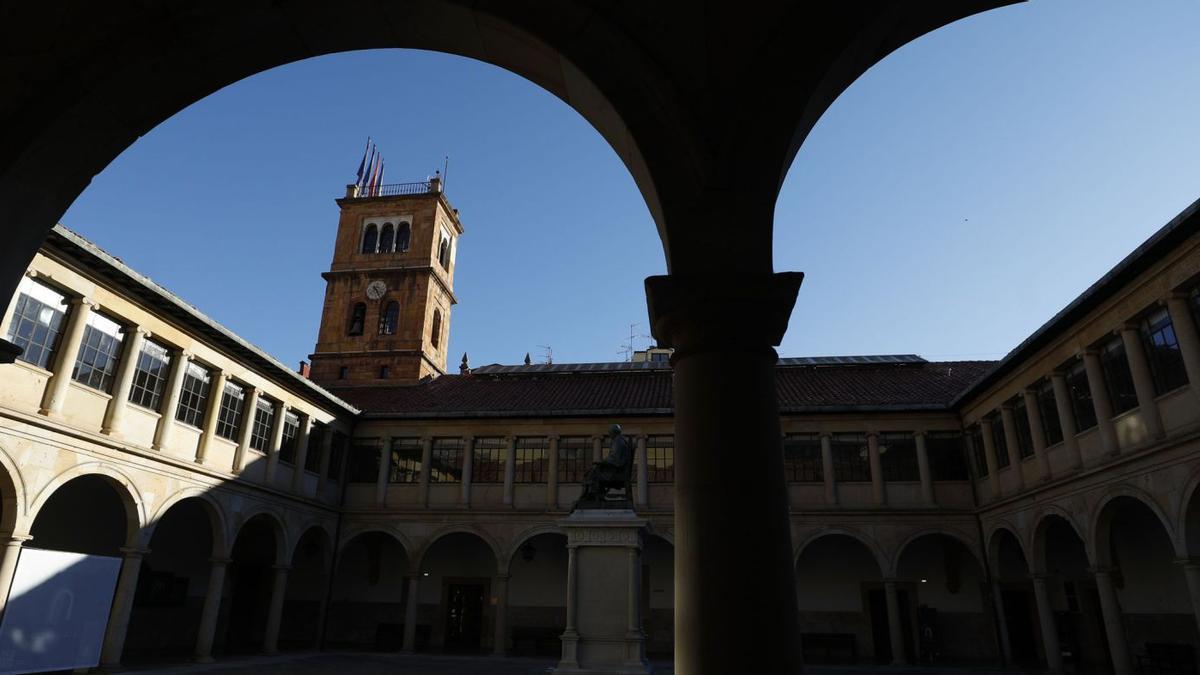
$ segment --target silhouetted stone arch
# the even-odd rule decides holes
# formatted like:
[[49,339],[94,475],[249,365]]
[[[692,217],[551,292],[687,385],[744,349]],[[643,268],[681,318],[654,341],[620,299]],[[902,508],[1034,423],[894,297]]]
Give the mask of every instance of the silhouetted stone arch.
[[212,495],[210,490],[194,487],[184,489],[175,493],[158,507],[143,530],[143,540],[148,547],[158,525],[169,510],[181,502],[188,499],[195,499],[204,505],[213,529],[212,533],[213,549],[211,555],[217,558],[228,557],[230,544],[228,538],[229,528],[223,505]]
[[1111,558],[1111,520],[1123,505],[1138,504],[1154,515],[1174,548],[1180,539],[1175,536],[1173,525],[1152,495],[1126,484],[1110,487],[1105,496],[1094,506],[1089,522],[1088,538],[1084,540],[1088,548],[1089,558],[1096,566],[1109,566],[1113,564]]
[[863,545],[872,556],[876,563],[881,577],[885,575],[889,568],[888,561],[881,548],[874,538],[854,528],[839,526],[823,527],[810,533],[798,542],[796,549],[793,565],[798,563],[806,548],[816,541],[824,537],[834,535],[842,535],[854,540]]
[[8,454],[4,447],[0,444],[0,535],[10,533],[22,533],[28,529],[30,523],[26,508],[26,490],[24,478],[17,465]]
[[[142,499],[131,479],[122,472],[110,466],[95,463],[75,466],[61,473],[53,479],[39,492],[30,508],[30,533],[34,538],[27,546],[105,555],[120,555],[119,548],[125,546],[135,547],[140,544],[142,527],[145,519]],[[120,506],[117,513],[101,513],[102,504],[81,497],[85,503],[76,508],[67,505],[63,500],[70,500],[77,489],[91,495],[112,494]],[[115,543],[109,540],[108,532],[100,533],[98,523],[87,524],[86,520],[95,518],[105,521],[104,530],[120,528],[121,534]],[[54,534],[46,528],[51,526],[50,521],[64,521],[59,525],[75,531],[76,542],[66,535],[66,529],[53,528]],[[97,488],[101,485],[107,487],[111,494]]]

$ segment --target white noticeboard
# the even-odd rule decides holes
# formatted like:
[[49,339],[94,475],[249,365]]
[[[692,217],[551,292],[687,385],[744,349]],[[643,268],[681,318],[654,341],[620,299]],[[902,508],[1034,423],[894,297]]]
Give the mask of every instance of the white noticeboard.
[[95,667],[99,662],[103,639],[121,563],[120,558],[29,548],[22,548],[0,628],[0,673],[22,673]]

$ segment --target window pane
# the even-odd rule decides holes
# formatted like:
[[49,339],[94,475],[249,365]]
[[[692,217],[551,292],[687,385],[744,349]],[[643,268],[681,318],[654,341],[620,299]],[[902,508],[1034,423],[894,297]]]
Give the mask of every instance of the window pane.
[[92,312],[85,327],[81,344],[72,375],[73,380],[90,387],[109,394],[119,360],[123,339],[120,326],[114,321],[97,312]]
[[307,450],[303,469],[308,472],[315,472],[319,471],[321,447],[326,431],[326,425],[313,424],[310,430]]
[[993,413],[989,418],[991,425],[992,438],[996,459],[996,464],[998,469],[1002,469],[1010,466],[1010,459],[1007,448],[1007,441],[1002,419],[1001,415],[997,413]]
[[926,435],[926,450],[929,458],[932,481],[957,481],[968,480],[969,476],[965,455],[962,435],[956,432],[931,432]]
[[243,388],[231,382],[226,382],[222,395],[216,431],[218,435],[229,440],[238,441],[245,395]]
[[835,480],[842,482],[870,482],[871,478],[866,436],[863,434],[843,433],[834,435],[831,440]]
[[170,368],[171,357],[167,348],[150,340],[144,340],[141,351],[138,357],[132,385],[130,390],[129,399],[134,404],[157,411],[160,406]]
[[547,482],[548,468],[548,442],[546,438],[540,437],[519,437],[516,442],[515,449],[515,466],[514,483],[542,483]]
[[785,480],[789,482],[811,482],[820,483],[824,481],[821,453],[821,442],[818,434],[810,433],[786,434],[783,443],[783,448],[785,475]]
[[355,336],[362,335],[365,323],[366,305],[363,303],[357,303],[353,308],[349,324],[347,328],[348,335]]
[[1127,411],[1137,406],[1137,399],[1123,341],[1119,338],[1115,338],[1107,343],[1101,351],[1100,358],[1105,378],[1105,383],[1110,397],[1114,415]]
[[462,481],[463,471],[463,463],[464,443],[462,438],[434,438],[432,447],[431,472],[430,479],[432,483],[458,483]]
[[1169,313],[1165,308],[1153,313],[1143,322],[1141,332],[1155,384],[1156,393],[1161,394],[1186,385],[1188,380],[1177,338]]
[[6,339],[23,349],[19,359],[44,369],[50,368],[53,353],[57,349],[68,306],[65,296],[24,276],[18,288],[19,292]]
[[667,435],[661,436],[649,436],[646,443],[646,457],[648,474],[647,483],[673,483],[674,448],[673,443],[673,436]]
[[251,429],[250,447],[261,452],[266,452],[269,446],[274,418],[274,406],[270,401],[261,397],[257,402]]
[[381,445],[381,439],[354,438],[351,443],[347,466],[347,478],[350,483],[373,483],[377,482]]
[[347,437],[342,432],[334,432],[332,441],[330,459],[328,468],[327,477],[335,482],[341,480],[342,467],[345,456],[347,444]]
[[920,480],[919,471],[916,458],[915,440],[911,433],[889,432],[878,435],[878,441],[883,477],[884,481],[907,481],[914,482]]
[[1090,390],[1086,369],[1083,363],[1078,363],[1068,372],[1067,381],[1072,400],[1071,401],[1077,427],[1077,431],[1083,431],[1096,426],[1097,422],[1094,406]]
[[279,452],[279,461],[289,464],[294,464],[297,451],[298,434],[300,422],[299,417],[295,414],[289,412],[284,414],[284,423],[283,430]]
[[968,441],[976,471],[978,477],[986,477],[989,473],[989,468],[986,458],[986,448],[984,444],[981,425],[976,424],[968,430]]
[[1057,444],[1063,440],[1061,421],[1059,416],[1052,382],[1047,381],[1037,388],[1037,401],[1041,415],[1046,446]]
[[1028,413],[1023,398],[1019,397],[1013,407],[1012,413],[1017,434],[1017,440],[1020,457],[1025,458],[1032,456],[1034,453],[1032,435],[1028,417]]
[[474,445],[473,456],[472,483],[502,483],[504,478],[504,459],[505,443],[504,439],[497,437],[476,438]]
[[422,451],[421,438],[392,438],[390,455],[389,478],[389,483],[414,483],[419,482],[422,468]]
[[590,437],[563,437],[559,439],[558,450],[559,455],[558,466],[558,482],[563,483],[578,483],[582,482],[584,475],[591,465],[592,443]]
[[189,363],[185,372],[180,394],[179,404],[176,413],[176,419],[180,421],[195,427],[201,427],[211,387],[211,377],[209,371],[199,364]]

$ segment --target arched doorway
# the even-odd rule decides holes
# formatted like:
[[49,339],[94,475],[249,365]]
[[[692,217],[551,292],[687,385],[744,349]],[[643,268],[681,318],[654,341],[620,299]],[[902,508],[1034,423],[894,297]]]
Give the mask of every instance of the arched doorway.
[[[402,543],[389,533],[378,531],[370,531],[355,536],[343,545],[337,560],[324,639],[326,646],[397,651],[404,646],[406,606],[410,584],[410,559]],[[426,649],[429,641],[428,632],[417,627],[414,636],[416,649]]]
[[1064,664],[1078,668],[1083,672],[1103,672],[1110,667],[1098,595],[1091,574],[1085,545],[1074,525],[1062,515],[1051,513],[1043,517],[1035,526],[1031,561],[1034,574],[1044,574],[1049,604],[1054,617]]
[[906,652],[910,658],[922,663],[966,663],[996,660],[994,625],[985,602],[985,576],[979,560],[964,543],[955,537],[940,533],[929,533],[909,541],[903,548],[896,564],[897,585],[912,592],[908,612],[901,601],[901,613],[912,621],[912,629],[905,629],[904,636],[906,643],[911,638],[916,649]]
[[292,554],[279,637],[280,647],[290,649],[310,649],[318,646],[319,635],[325,612],[325,604],[329,587],[329,571],[331,551],[328,532],[323,528],[314,526],[305,531],[298,541]]
[[884,660],[890,657],[887,645],[887,612],[871,603],[872,594],[882,592],[882,573],[879,560],[873,549],[856,537],[845,534],[825,534],[805,544],[796,562],[796,581],[799,612],[799,636],[805,663],[851,663],[859,661]]
[[1001,649],[1012,663],[1020,665],[1032,665],[1038,662],[1039,639],[1037,635],[1037,608],[1030,579],[1030,571],[1020,542],[1012,531],[1006,528],[1000,528],[993,533],[989,546],[989,558],[992,564],[993,584],[993,600],[1000,629]]
[[228,653],[247,653],[263,651],[269,636],[271,604],[276,581],[277,567],[280,563],[283,544],[283,527],[274,516],[262,513],[254,516],[244,523],[236,535],[229,562],[226,600],[222,604],[222,628],[218,628],[218,649]]
[[125,659],[134,661],[190,655],[195,647],[207,593],[212,562],[224,554],[219,522],[210,503],[199,497],[190,497],[173,504],[154,525],[148,552],[143,558],[125,645]]
[[[1165,660],[1172,664],[1183,660],[1194,666],[1198,641],[1196,623],[1185,578],[1176,564],[1171,538],[1162,519],[1151,506],[1137,497],[1121,495],[1108,501],[1097,515],[1094,538],[1095,576],[1109,649],[1115,669],[1130,663],[1133,653],[1145,654],[1155,661]],[[1177,647],[1190,645],[1187,658]],[[1110,600],[1105,597],[1110,587],[1115,597]]]
[[477,653],[487,650],[503,653],[508,647],[508,636],[504,621],[507,602],[507,580],[499,575],[495,550],[478,535],[466,532],[453,532],[440,537],[426,549],[420,561],[418,583],[418,617],[428,617],[431,650],[459,653]]
[[561,654],[560,637],[566,626],[566,589],[568,564],[567,539],[565,535],[553,532],[546,532],[527,538],[516,548],[508,566],[509,572],[508,622],[511,645],[509,652],[514,655],[555,657]]

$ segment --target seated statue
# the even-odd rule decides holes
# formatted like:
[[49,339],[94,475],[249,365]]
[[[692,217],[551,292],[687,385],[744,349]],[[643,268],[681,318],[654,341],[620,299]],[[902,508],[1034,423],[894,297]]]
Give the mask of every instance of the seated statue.
[[[622,434],[620,425],[614,424],[609,428],[612,438],[611,451],[602,461],[594,463],[584,476],[582,494],[572,507],[572,511],[582,509],[631,508],[630,493],[630,485],[634,468],[635,446]],[[624,489],[624,499],[608,499],[608,490]]]

